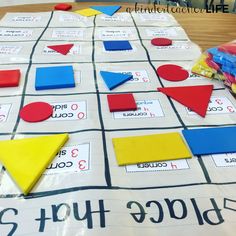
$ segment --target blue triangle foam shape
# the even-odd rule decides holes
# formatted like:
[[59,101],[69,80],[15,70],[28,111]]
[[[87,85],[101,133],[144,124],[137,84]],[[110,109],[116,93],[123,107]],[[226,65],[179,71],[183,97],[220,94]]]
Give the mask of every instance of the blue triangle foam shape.
[[100,71],[100,73],[104,81],[109,89],[111,90],[115,88],[129,80],[133,78],[133,76],[129,74],[117,73],[104,71]]
[[120,6],[91,6],[90,8],[94,9],[95,10],[99,11],[107,15],[111,16],[122,7]]

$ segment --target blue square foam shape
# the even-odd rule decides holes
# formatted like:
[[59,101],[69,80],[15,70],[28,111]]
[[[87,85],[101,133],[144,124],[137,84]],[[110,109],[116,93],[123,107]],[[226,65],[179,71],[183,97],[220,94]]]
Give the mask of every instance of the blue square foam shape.
[[132,47],[129,41],[125,40],[115,40],[117,41],[113,40],[115,41],[103,41],[104,46],[106,51],[113,51],[128,50],[132,50]]
[[209,128],[195,129],[187,130],[183,130],[182,132],[191,150],[194,155],[205,155],[218,154],[236,152],[235,137],[236,129],[236,125],[231,127]]
[[59,66],[55,67],[46,67],[36,68],[36,72],[35,89],[38,90],[54,89],[67,88],[75,87],[74,75],[73,68],[72,66]]

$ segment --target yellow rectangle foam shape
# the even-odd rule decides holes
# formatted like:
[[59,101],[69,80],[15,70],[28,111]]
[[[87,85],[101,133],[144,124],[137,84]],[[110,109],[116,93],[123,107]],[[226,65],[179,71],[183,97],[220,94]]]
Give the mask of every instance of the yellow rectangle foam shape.
[[176,132],[172,133],[158,134],[151,135],[130,137],[114,138],[112,140],[115,152],[118,165],[125,165],[141,163],[147,162],[162,161],[173,160],[185,158],[191,158],[192,155],[183,140],[180,134]]

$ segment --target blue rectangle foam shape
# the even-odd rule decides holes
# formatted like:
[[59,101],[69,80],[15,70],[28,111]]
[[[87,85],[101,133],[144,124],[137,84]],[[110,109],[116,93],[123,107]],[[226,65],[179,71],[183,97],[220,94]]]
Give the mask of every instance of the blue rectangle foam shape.
[[223,64],[225,62],[222,58],[222,57],[217,56],[213,56],[213,61],[219,64]]
[[216,154],[227,153],[236,152],[235,133],[236,135],[236,126],[231,127],[211,128],[199,129],[183,130],[182,132],[194,156],[195,155],[205,155]]
[[46,67],[36,68],[36,72],[35,89],[38,90],[54,89],[67,88],[75,87],[74,75],[73,68],[72,66],[59,66],[55,67]]
[[106,51],[111,51],[128,50],[132,50],[132,47],[129,41],[125,40],[115,40],[111,41],[103,41],[104,46]]
[[235,65],[232,63],[226,60],[224,62],[224,66],[231,67],[232,69],[235,68],[236,70],[236,65]]
[[[228,54],[224,52],[219,51],[217,48],[211,48],[207,50],[207,52],[213,55],[213,59],[214,61],[219,63],[223,64],[224,61],[227,61],[233,64],[234,65],[236,65],[236,56],[229,54]],[[214,57],[215,58],[217,58],[217,61],[215,61]],[[218,61],[222,61],[222,63],[220,62]]]
[[224,72],[231,73],[232,72],[232,68],[226,66],[222,66],[221,70]]

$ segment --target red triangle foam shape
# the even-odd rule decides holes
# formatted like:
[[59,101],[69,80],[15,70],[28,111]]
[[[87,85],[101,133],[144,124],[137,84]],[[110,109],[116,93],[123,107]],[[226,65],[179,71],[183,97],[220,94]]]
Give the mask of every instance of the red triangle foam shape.
[[213,87],[213,85],[202,85],[198,86],[194,86],[174,87],[158,88],[159,91],[163,93],[172,98],[183,105],[187,107],[198,114],[203,117],[205,117],[210,99],[212,93]]
[[58,45],[46,46],[49,48],[58,52],[59,53],[64,54],[62,55],[67,55],[67,54],[74,45],[75,44],[66,44],[62,45]]

